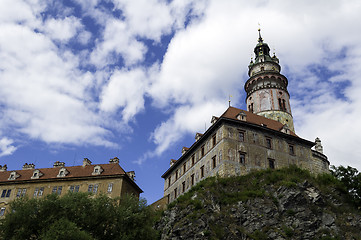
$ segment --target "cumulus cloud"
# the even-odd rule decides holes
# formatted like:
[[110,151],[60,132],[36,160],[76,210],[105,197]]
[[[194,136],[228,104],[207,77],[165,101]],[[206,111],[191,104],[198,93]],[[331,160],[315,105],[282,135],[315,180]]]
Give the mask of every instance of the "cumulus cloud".
[[52,18],[47,20],[44,25],[44,30],[47,34],[50,37],[55,40],[58,40],[62,42],[65,42],[74,37],[77,32],[83,27],[79,19],[75,17],[67,17],[63,19],[56,19]]
[[13,146],[14,141],[11,139],[6,138],[8,137],[2,137],[0,140],[0,157],[13,154],[13,152],[15,152],[17,148],[18,147]]

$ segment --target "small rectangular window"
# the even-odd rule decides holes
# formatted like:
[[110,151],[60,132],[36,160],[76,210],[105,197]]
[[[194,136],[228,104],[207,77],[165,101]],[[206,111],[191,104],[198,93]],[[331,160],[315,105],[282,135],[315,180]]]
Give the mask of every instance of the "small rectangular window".
[[185,181],[183,181],[182,184],[182,191],[184,194],[185,190]]
[[90,184],[88,186],[88,192],[92,192],[93,186],[94,185]]
[[6,195],[7,190],[5,189],[2,191],[1,198],[4,198]]
[[201,156],[202,158],[205,154],[205,148],[204,144],[201,148]]
[[175,188],[174,191],[174,198],[177,198],[177,188]]
[[272,139],[270,138],[266,138],[266,147],[270,149],[272,149]]
[[62,186],[59,186],[57,190],[57,194],[60,195],[61,195],[62,190]]
[[75,188],[75,192],[79,192],[80,185],[76,185]]
[[291,155],[295,155],[294,146],[293,145],[289,145],[289,152]]
[[175,173],[175,178],[177,181],[178,177],[178,170],[176,170]]
[[71,185],[69,189],[70,192],[74,192],[74,190],[75,186],[73,185]]
[[93,189],[93,193],[95,193],[96,194],[98,190],[98,184],[95,184]]
[[108,185],[107,192],[110,193],[112,192],[113,187],[113,183],[109,183]]
[[191,186],[195,185],[194,184],[194,174],[192,174],[191,177]]
[[274,169],[275,167],[275,160],[273,159],[268,159],[269,164],[269,168]]
[[35,198],[38,194],[39,190],[38,186],[37,188],[35,188],[33,197],[34,196]]
[[4,207],[3,206],[0,210],[0,216],[4,216],[6,208]]
[[19,198],[17,197],[21,197],[22,189],[18,189],[16,197]]
[[27,189],[25,188],[23,189],[22,190],[21,197],[24,197],[26,194]]
[[204,166],[205,165],[201,166],[200,170],[201,172],[201,178],[205,177],[204,176]]
[[11,191],[11,189],[8,189],[6,195],[6,197],[10,197]]
[[193,154],[191,158],[192,158],[191,162],[192,160],[192,166],[194,166],[195,162],[195,155]]
[[38,196],[42,196],[44,192],[44,187],[40,187],[39,191]]
[[245,162],[245,155],[247,155],[243,152],[240,152],[239,155],[239,160],[240,164],[243,164],[244,166]]
[[243,131],[239,131],[239,141],[244,142],[244,132]]
[[214,134],[212,138],[212,146],[214,147],[216,144],[216,134]]
[[183,166],[183,174],[185,174],[186,170],[186,163],[184,163]]
[[213,169],[216,168],[216,156],[213,156],[212,159],[212,167]]
[[52,190],[52,193],[56,193],[57,191],[57,186],[54,186]]

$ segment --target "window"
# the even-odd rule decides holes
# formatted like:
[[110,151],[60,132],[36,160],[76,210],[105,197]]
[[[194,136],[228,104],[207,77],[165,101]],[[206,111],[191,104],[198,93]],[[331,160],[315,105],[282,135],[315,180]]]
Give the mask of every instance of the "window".
[[11,191],[11,189],[8,189],[6,193],[6,196],[4,197],[10,197]]
[[273,159],[268,159],[269,164],[269,168],[274,169],[275,167],[275,160]]
[[38,194],[38,196],[42,196],[44,192],[44,187],[40,187]]
[[204,176],[204,166],[205,165],[201,166],[200,170],[201,172],[201,178],[205,177]]
[[182,184],[182,191],[184,194],[185,190],[185,181],[183,181]]
[[201,157],[203,157],[205,153],[204,148],[204,144],[201,148]]
[[80,185],[76,185],[75,188],[75,192],[79,192]]
[[212,146],[213,148],[216,144],[216,134],[214,134],[212,138]]
[[243,152],[240,152],[239,155],[239,160],[240,164],[243,164],[244,166],[245,162],[245,155],[247,155]]
[[71,185],[69,189],[70,192],[74,192],[74,190],[75,186],[73,185]]
[[4,198],[6,195],[7,190],[5,189],[2,191],[1,198]]
[[113,183],[109,183],[108,185],[107,192],[110,193],[112,192],[113,187]]
[[192,174],[191,177],[191,186],[195,185],[194,184],[194,174]]
[[33,177],[36,178],[37,178],[38,174],[37,172],[34,172]]
[[95,193],[96,194],[98,190],[98,184],[95,184],[93,189],[93,193]]
[[171,184],[171,177],[168,177],[168,188]]
[[216,168],[216,156],[213,156],[212,159],[212,167],[213,169]]
[[37,188],[35,188],[33,197],[34,196],[35,198],[38,194],[39,190],[38,186]]
[[175,173],[175,178],[177,181],[178,177],[178,170],[176,170]]
[[98,166],[94,166],[94,169],[92,175],[100,175],[103,171],[104,170],[100,167],[102,166],[96,165]]
[[272,139],[270,138],[266,138],[266,147],[270,149],[272,149]]
[[54,186],[52,190],[52,194],[56,194],[55,193],[59,195],[61,195],[62,190],[62,186]]
[[5,212],[5,209],[7,208],[3,207],[0,209],[0,216],[4,216]]
[[183,166],[183,174],[185,174],[186,170],[186,163],[184,163]]
[[293,145],[289,145],[289,152],[291,155],[295,155],[294,146]]
[[18,191],[16,197],[24,197],[26,194],[27,189],[25,188],[21,189],[18,189]]
[[191,158],[192,164],[193,167],[195,163],[195,155],[193,154]]
[[174,191],[174,198],[177,198],[177,188],[175,188]]
[[61,195],[62,190],[62,186],[59,186],[57,190],[57,194],[60,195]]
[[93,188],[93,186],[94,185],[90,184],[88,186],[88,192],[92,192]]
[[228,134],[229,138],[232,138],[233,133],[231,128],[228,128]]
[[239,131],[239,140],[242,142],[244,142],[244,131]]
[[62,167],[59,171],[58,175],[56,176],[59,177],[65,177],[69,172],[65,169],[67,168]]
[[16,197],[17,197],[17,198],[21,196],[22,190],[23,189],[18,189]]

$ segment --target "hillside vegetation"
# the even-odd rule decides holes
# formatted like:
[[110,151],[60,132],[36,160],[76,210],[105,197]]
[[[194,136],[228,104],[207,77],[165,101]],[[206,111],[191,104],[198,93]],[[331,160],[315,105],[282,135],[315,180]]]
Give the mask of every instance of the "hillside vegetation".
[[161,231],[162,239],[318,239],[361,239],[361,218],[359,206],[359,195],[357,195],[357,187],[360,183],[355,182],[355,172],[348,174],[352,168],[337,168],[334,175],[339,174],[337,178],[329,173],[315,177],[307,171],[294,167],[276,170],[265,170],[253,172],[245,176],[224,178],[214,177],[205,179],[171,204],[156,227]]

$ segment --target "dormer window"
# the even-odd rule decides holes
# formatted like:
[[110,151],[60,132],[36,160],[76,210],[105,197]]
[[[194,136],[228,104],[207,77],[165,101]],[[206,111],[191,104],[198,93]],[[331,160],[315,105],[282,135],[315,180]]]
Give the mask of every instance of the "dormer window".
[[43,174],[38,170],[34,170],[33,174],[31,178],[32,179],[39,179],[39,176],[40,178]]
[[104,170],[100,167],[102,166],[96,165],[98,166],[94,166],[94,169],[92,175],[100,175],[103,171]]
[[69,173],[66,169],[66,167],[65,169],[64,167],[60,169],[58,174],[57,177],[64,177]]
[[13,172],[11,172],[9,177],[8,180],[14,180],[20,176],[21,175],[17,174],[14,170]]

